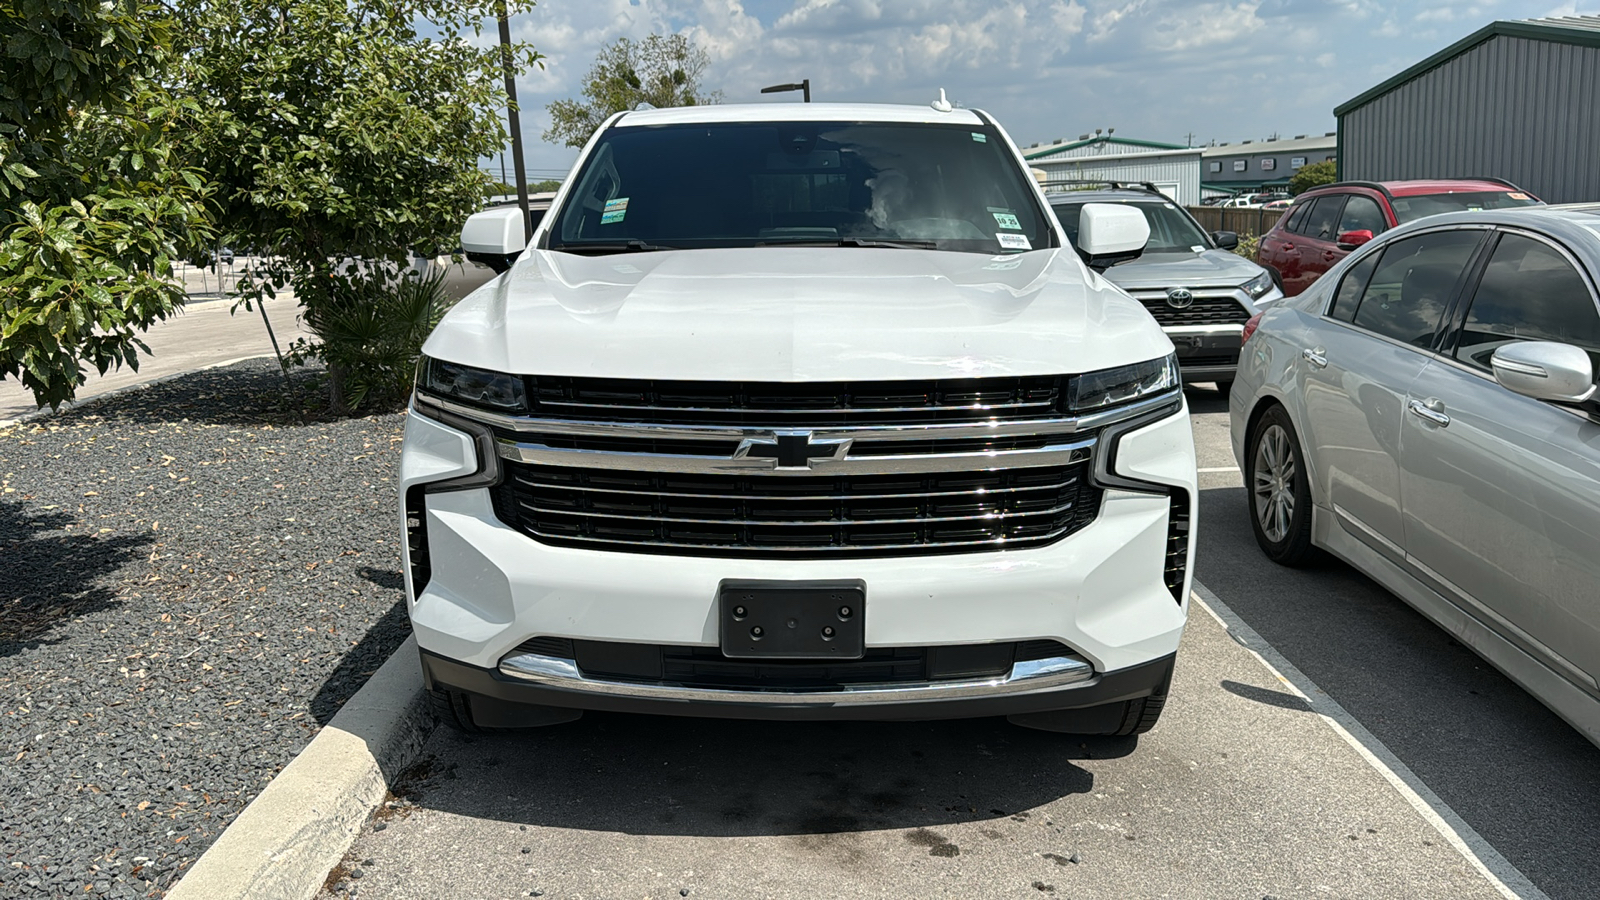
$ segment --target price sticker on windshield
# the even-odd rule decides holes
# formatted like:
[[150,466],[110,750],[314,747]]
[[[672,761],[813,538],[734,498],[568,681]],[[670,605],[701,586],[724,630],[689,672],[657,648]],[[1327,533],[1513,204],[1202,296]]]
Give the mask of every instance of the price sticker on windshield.
[[1013,213],[994,211],[992,214],[999,228],[1017,230],[1022,230],[1018,218]]
[[609,200],[605,202],[600,224],[604,225],[621,222],[625,219],[629,198],[624,197]]
[[1021,250],[1031,250],[1031,244],[1029,240],[1025,235],[1004,233],[997,233],[996,237],[1002,249]]

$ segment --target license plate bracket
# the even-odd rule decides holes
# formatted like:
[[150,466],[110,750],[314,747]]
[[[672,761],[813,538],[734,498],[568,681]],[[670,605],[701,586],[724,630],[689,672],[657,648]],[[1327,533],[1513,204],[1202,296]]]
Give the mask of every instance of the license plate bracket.
[[865,656],[865,584],[859,580],[807,581],[724,580],[719,587],[718,606],[720,645],[724,656],[735,659],[789,659],[854,660]]

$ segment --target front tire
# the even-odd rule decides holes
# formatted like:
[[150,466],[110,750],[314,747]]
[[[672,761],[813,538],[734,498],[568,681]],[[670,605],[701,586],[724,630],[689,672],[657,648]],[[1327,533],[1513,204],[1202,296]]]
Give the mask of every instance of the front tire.
[[1244,481],[1246,485],[1252,529],[1259,545],[1270,560],[1288,567],[1303,566],[1314,559],[1317,552],[1311,542],[1312,503],[1306,466],[1297,433],[1286,410],[1274,404],[1252,426],[1246,445]]

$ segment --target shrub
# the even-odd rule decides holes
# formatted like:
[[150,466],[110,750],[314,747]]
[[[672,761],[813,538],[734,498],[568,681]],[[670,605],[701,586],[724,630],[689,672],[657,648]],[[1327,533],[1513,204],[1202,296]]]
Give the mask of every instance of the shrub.
[[313,356],[322,358],[329,367],[330,381],[342,395],[331,398],[335,409],[380,408],[398,403],[408,396],[421,346],[451,304],[444,287],[444,270],[425,278],[408,269],[397,277],[391,268],[383,266],[359,266],[337,278],[330,278],[322,296],[304,306],[305,323],[318,335],[315,343],[302,338],[293,345],[290,359],[300,365]]

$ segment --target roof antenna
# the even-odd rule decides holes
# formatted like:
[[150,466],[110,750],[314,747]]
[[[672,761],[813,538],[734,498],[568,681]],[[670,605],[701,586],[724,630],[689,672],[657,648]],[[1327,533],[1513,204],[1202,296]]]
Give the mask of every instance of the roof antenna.
[[933,109],[940,112],[952,112],[953,106],[947,99],[945,90],[941,88],[939,94],[939,99],[929,104]]

